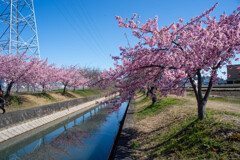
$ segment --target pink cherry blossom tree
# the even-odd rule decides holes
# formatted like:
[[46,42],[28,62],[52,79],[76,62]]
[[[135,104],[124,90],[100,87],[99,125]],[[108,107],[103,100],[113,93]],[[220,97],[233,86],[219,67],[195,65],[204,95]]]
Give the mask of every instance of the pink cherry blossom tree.
[[71,67],[70,66],[66,66],[61,68],[58,73],[58,82],[62,83],[64,87],[63,90],[63,94],[66,94],[66,88],[71,84],[73,79],[74,79],[75,74],[76,76],[76,65]]
[[26,72],[24,77],[24,81],[21,82],[20,85],[25,85],[26,87],[26,85],[30,86],[34,88],[38,88],[43,76],[44,75],[45,75],[47,71],[46,69],[44,73],[43,70],[44,66],[47,66],[47,62],[48,62],[46,58],[46,60],[42,60],[38,58],[30,58],[30,62],[32,65],[31,64],[31,69]]
[[57,80],[58,75],[58,73],[57,75],[59,69],[57,68],[55,64],[52,64],[48,65],[48,60],[46,59],[47,60],[43,62],[39,68],[38,73],[39,71],[39,78],[38,82],[40,85],[42,89],[42,92],[45,92],[46,89],[50,89],[54,82],[55,83],[56,83],[58,79]]
[[[151,84],[151,87],[159,88],[153,92],[159,92],[161,97],[170,94],[182,95],[185,91],[185,83],[190,82],[194,91],[198,105],[198,118],[203,120],[206,116],[206,104],[213,85],[217,79],[217,71],[223,66],[227,64],[231,64],[231,60],[240,52],[240,7],[228,16],[224,14],[220,16],[219,20],[210,17],[210,13],[213,11],[217,4],[210,9],[205,11],[202,15],[192,18],[189,23],[184,23],[184,19],[179,19],[178,23],[173,23],[160,29],[158,27],[157,16],[153,19],[148,19],[145,24],[140,25],[136,14],[129,20],[116,16],[120,27],[132,29],[132,34],[140,40],[133,48],[127,47],[126,48],[120,47],[121,52],[120,56],[113,57],[114,60],[122,62],[120,63],[115,63],[115,69],[110,68],[110,71],[104,71],[102,74],[102,79],[98,79],[102,86],[106,85],[113,80],[116,84],[117,91],[124,95],[121,100],[124,101],[129,96],[134,96],[136,90],[140,89],[147,84]],[[206,92],[203,96],[202,89],[202,84],[201,79],[205,74],[209,74],[211,78]],[[195,78],[198,79],[197,84],[193,83]]]
[[0,69],[1,77],[1,78],[5,80],[7,84],[7,88],[5,96],[5,98],[9,97],[13,84],[20,85],[18,86],[25,85],[30,82],[33,86],[36,82],[37,76],[37,69],[39,65],[42,61],[37,58],[28,57],[25,53],[21,53],[23,54],[19,54],[15,55],[14,54],[4,55],[3,57],[3,61],[6,62]]
[[85,79],[85,83],[83,85],[83,90],[85,85],[90,85],[90,86],[96,83],[98,78],[101,74],[99,73],[101,72],[99,68],[92,68],[87,67],[83,68],[83,70]]
[[80,68],[79,68],[75,70],[73,75],[72,78],[71,82],[70,82],[69,86],[74,88],[74,92],[76,89],[77,88],[81,86],[87,85],[88,80],[89,79],[85,78],[85,73],[86,75],[85,71]]

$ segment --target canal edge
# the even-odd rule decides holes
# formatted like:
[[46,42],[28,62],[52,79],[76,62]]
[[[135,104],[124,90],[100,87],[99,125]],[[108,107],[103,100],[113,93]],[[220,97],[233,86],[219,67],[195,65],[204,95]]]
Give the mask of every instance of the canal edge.
[[93,107],[98,104],[95,102],[102,102],[113,98],[118,95],[116,94],[117,95],[105,96],[104,96],[98,99],[91,100],[73,107],[63,110],[47,115],[18,124],[12,126],[8,128],[2,128],[2,130],[0,132],[0,144],[3,142],[7,141],[15,137],[28,132],[39,127],[54,121],[63,117],[71,114],[80,110],[84,109],[88,109]]
[[133,105],[134,99],[131,97],[127,106],[126,110],[122,119],[120,122],[119,128],[116,136],[115,137],[110,153],[108,157],[108,160],[112,160],[125,159],[131,160],[131,155],[130,157],[131,152],[129,147],[130,146],[126,144],[129,142],[131,136],[128,134],[132,132],[134,125],[133,115],[134,111]]

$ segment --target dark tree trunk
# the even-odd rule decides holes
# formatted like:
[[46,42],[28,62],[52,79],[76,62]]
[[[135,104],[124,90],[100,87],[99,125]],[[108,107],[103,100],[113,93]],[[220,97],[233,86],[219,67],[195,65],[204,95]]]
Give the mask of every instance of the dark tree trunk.
[[154,95],[153,94],[152,101],[152,105],[154,105],[157,100],[156,96]]
[[5,98],[8,98],[10,95],[11,89],[14,83],[15,82],[10,82],[7,87],[7,92],[6,90]]
[[19,87],[17,85],[16,93],[20,92],[19,91]]
[[152,105],[154,105],[154,104],[157,100],[157,98],[154,92],[154,89],[156,88],[152,87],[151,88],[149,92],[150,94],[151,92],[152,100]]
[[30,92],[30,87],[28,83],[27,86],[27,92]]
[[74,87],[74,93],[76,91],[76,87]]
[[206,101],[202,100],[202,101],[198,103],[198,117],[201,121],[202,120],[206,118]]
[[67,94],[66,93],[66,89],[67,85],[64,85],[63,95]]
[[45,85],[42,85],[42,89],[43,87],[42,92],[45,93]]
[[147,90],[146,97],[148,97],[150,92],[150,89],[148,85]]
[[189,79],[191,84],[194,91],[198,106],[198,117],[201,121],[202,120],[206,118],[206,103],[207,105],[208,98],[212,89],[213,84],[212,80],[212,76],[210,79],[210,81],[206,92],[204,97],[203,98],[202,92],[202,88],[201,75],[200,70],[198,70],[196,76],[197,74],[198,79],[198,83],[197,86],[194,82],[194,77],[190,77]]

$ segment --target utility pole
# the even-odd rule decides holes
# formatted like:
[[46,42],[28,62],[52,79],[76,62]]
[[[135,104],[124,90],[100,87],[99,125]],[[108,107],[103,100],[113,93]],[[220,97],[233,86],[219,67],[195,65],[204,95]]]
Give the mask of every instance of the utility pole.
[[16,54],[25,52],[35,57],[40,57],[39,43],[38,38],[36,21],[34,7],[33,0],[0,0],[0,48],[5,54],[9,54],[11,53]]

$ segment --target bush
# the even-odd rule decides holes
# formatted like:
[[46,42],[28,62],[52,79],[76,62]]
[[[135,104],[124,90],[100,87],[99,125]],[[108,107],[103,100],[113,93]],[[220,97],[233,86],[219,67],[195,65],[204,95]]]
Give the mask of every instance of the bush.
[[236,79],[235,82],[235,83],[240,84],[240,79]]

